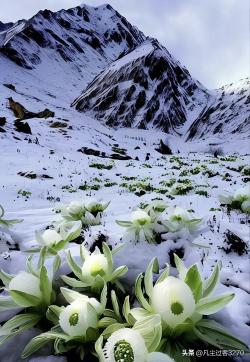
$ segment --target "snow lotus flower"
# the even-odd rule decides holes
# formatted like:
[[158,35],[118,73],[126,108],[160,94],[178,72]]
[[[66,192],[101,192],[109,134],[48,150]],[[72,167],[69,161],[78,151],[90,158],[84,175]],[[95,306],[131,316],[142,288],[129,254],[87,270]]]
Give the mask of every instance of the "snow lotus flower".
[[110,202],[106,203],[102,203],[95,200],[88,201],[90,202],[84,203],[80,201],[74,201],[69,204],[58,209],[62,216],[64,220],[71,221],[81,221],[83,226],[94,225],[98,225],[101,223],[101,219],[103,211],[107,208]]
[[92,283],[97,275],[104,276],[108,274],[109,270],[108,261],[104,254],[99,253],[101,254],[94,254],[87,256],[84,263],[82,267],[82,273],[83,279],[89,282]]
[[92,200],[85,204],[85,209],[93,215],[95,216],[99,213],[101,213],[105,211],[108,206],[109,206],[110,202],[109,202],[102,204],[102,203],[95,200]]
[[175,362],[168,355],[160,352],[153,352],[149,353],[144,339],[140,332],[132,328],[121,328],[111,334],[102,350],[98,343],[96,348],[101,362],[154,362]]
[[185,321],[185,320],[192,315],[195,309],[195,301],[191,290],[187,284],[181,280],[174,277],[170,276],[163,281],[157,284],[153,287],[152,296],[152,306],[155,312],[161,315],[163,321],[167,323],[167,325],[173,328]]
[[154,243],[155,241],[155,236],[156,232],[155,227],[155,221],[146,211],[139,209],[136,211],[132,212],[131,217],[131,221],[121,221],[117,220],[116,223],[121,226],[127,228],[127,234],[130,238],[132,240],[136,242],[141,241],[146,241],[150,243]]
[[72,201],[67,205],[59,209],[60,212],[61,210],[61,216],[62,214],[63,218],[69,221],[74,221],[81,220],[82,217],[85,213],[85,207],[83,203],[79,201]]
[[132,223],[137,226],[141,226],[148,225],[151,223],[151,219],[147,212],[146,212],[142,210],[138,210],[134,212],[132,212],[131,219]]
[[49,247],[53,246],[58,243],[62,240],[62,238],[60,234],[54,230],[47,229],[49,230],[45,230],[43,234],[41,235],[40,240],[43,246],[44,245],[48,247]]
[[61,276],[64,282],[72,287],[79,288],[90,288],[100,290],[104,284],[109,282],[114,283],[118,285],[118,279],[126,273],[128,269],[127,266],[121,266],[114,270],[113,265],[113,254],[117,252],[123,245],[116,248],[111,251],[109,247],[106,243],[102,243],[102,248],[103,254],[97,247],[93,253],[91,253],[82,244],[80,248],[80,256],[83,263],[82,266],[79,266],[72,257],[70,251],[68,251],[67,256],[67,260],[68,264],[75,275],[79,280],[65,276]]
[[185,228],[191,233],[195,232],[200,224],[202,223],[202,219],[192,218],[190,212],[187,211],[187,210],[177,206],[168,215],[168,220],[162,222],[170,232],[177,232]]
[[72,337],[85,337],[88,328],[92,328],[96,329],[97,327],[98,317],[97,312],[92,305],[88,300],[82,298],[76,300],[69,305],[60,313],[59,318],[59,322],[60,326],[65,333]]
[[139,362],[145,362],[148,354],[145,342],[143,338],[139,332],[132,329],[126,328],[122,328],[111,335],[107,341],[104,348],[105,361],[110,362],[121,362],[125,361],[132,362],[134,361]]
[[[64,221],[58,225],[56,230],[52,229],[45,230],[42,234],[40,232],[36,232],[36,239],[38,243],[41,247],[46,247],[47,251],[52,254],[55,254],[65,247],[67,243],[77,238],[80,234],[82,229],[82,225],[81,221]],[[29,250],[32,252],[36,251],[40,251],[40,249]]]
[[[15,302],[19,305],[23,307],[27,307],[34,306],[40,303],[42,298],[42,294],[40,288],[40,279],[32,274],[24,271],[16,275],[10,282],[8,288],[11,296]],[[24,298],[22,298],[22,295],[27,295],[27,300]]]
[[146,206],[145,211],[149,213],[151,212],[149,211],[154,211],[152,212],[159,214],[157,213],[162,213],[166,210],[168,206],[164,201],[160,200],[155,200]]
[[219,196],[219,200],[221,204],[225,205],[229,205],[231,208],[236,209],[240,209],[244,212],[246,213],[250,213],[250,186],[245,187],[237,190],[232,194],[228,192],[225,192]]

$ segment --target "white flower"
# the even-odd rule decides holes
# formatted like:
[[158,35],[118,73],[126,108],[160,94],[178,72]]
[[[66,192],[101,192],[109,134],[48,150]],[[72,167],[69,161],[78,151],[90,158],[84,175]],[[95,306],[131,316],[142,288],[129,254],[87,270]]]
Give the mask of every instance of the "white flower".
[[83,280],[85,280],[88,282],[94,281],[94,280],[97,275],[101,275],[102,276],[108,273],[109,271],[108,263],[107,259],[104,254],[99,253],[101,254],[92,254],[88,256],[86,258],[82,268],[82,272]]
[[91,213],[95,215],[99,212],[102,212],[108,207],[109,203],[110,202],[103,204],[102,203],[95,200],[90,200],[85,206],[86,210],[87,210]]
[[[40,282],[39,278],[30,273],[23,271],[18,274],[10,281],[9,285],[9,289],[10,293],[16,291],[17,291],[31,295],[36,297],[40,299],[42,298],[42,295],[40,289]],[[16,304],[22,305],[19,298],[15,298],[15,294],[11,294],[13,299],[18,303]],[[23,306],[29,306],[25,302]]]
[[61,209],[61,213],[64,218],[71,220],[80,220],[82,216],[83,216],[85,212],[85,208],[84,204],[78,201],[72,201],[66,206]]
[[95,298],[91,297],[90,299],[89,297],[85,295],[75,291],[67,288],[61,287],[60,290],[64,297],[67,301],[68,303],[72,303],[77,300],[82,300],[82,301],[90,303],[94,308],[98,314],[102,314],[102,313],[104,309],[103,305]]
[[42,244],[49,247],[54,245],[61,241],[62,239],[61,235],[57,232],[54,230],[53,230],[47,229],[49,230],[45,230],[43,234],[41,236],[41,240]]
[[241,208],[243,212],[248,213],[250,213],[250,200],[248,200],[244,201],[241,205]]
[[147,212],[146,212],[142,210],[138,210],[133,212],[132,211],[131,220],[135,225],[142,226],[149,224],[150,224],[151,220],[151,219]]
[[236,201],[242,202],[245,201],[250,200],[250,189],[249,187],[246,187],[239,189],[234,193],[233,198]]
[[97,313],[95,309],[88,301],[81,298],[76,300],[66,307],[60,314],[59,318],[59,322],[60,326],[65,333],[72,337],[84,337],[86,334],[88,328],[92,328],[97,329],[98,318]]
[[152,209],[155,213],[163,213],[166,209],[168,207],[166,203],[163,201],[159,200],[155,200],[149,204],[145,209],[145,211],[149,213]]
[[170,218],[171,221],[175,221],[179,222],[183,221],[187,221],[191,219],[190,215],[188,211],[178,206],[176,207],[175,207],[174,211],[171,217]]
[[176,362],[173,359],[166,354],[159,352],[152,352],[154,353],[150,353],[147,359],[147,362]]
[[109,337],[103,350],[105,357],[106,362],[146,362],[148,352],[143,338],[139,332],[135,330],[127,328],[123,328],[113,333],[110,337]]
[[88,211],[86,211],[84,216],[81,219],[83,225],[90,225],[94,226],[95,225],[99,225],[101,222],[101,216],[99,212],[95,215]]
[[175,328],[175,327],[183,322],[192,315],[195,309],[195,301],[191,290],[187,284],[183,281],[175,277],[169,276],[164,281],[160,282],[153,287],[152,300],[152,305],[155,312],[161,315],[161,317],[171,328]]

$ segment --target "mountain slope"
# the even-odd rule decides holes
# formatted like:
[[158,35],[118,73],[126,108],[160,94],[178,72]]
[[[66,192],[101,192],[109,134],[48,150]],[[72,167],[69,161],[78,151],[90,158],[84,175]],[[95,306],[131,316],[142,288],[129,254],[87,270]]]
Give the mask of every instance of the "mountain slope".
[[[156,40],[148,38],[109,5],[94,7],[84,5],[71,9],[54,12],[47,10],[41,11],[29,20],[21,20],[13,24],[0,24],[0,85],[12,83],[15,88],[15,99],[22,102],[22,95],[31,102],[34,111],[38,111],[42,108],[68,108],[71,104],[78,110],[100,120],[109,127],[129,127],[147,129],[155,129],[181,136],[187,141],[218,137],[220,140],[223,133],[235,138],[249,135],[248,119],[249,115],[249,95],[247,88],[249,84],[247,80],[215,91],[208,90],[192,77],[188,71]],[[30,110],[29,104],[23,105]]]
[[247,78],[237,82],[224,86],[216,91],[211,103],[206,106],[198,117],[188,130],[187,140],[191,140],[199,138],[203,138],[210,134],[221,136],[222,134],[224,136],[229,134],[234,135],[236,134],[249,135],[250,133],[250,80]]
[[135,50],[114,62],[93,80],[82,94],[72,104],[77,110],[88,113],[98,119],[104,120],[107,125],[113,126],[136,127],[145,129],[152,128],[157,128],[167,132],[175,130],[186,122],[190,113],[195,109],[200,109],[210,96],[208,91],[198,82],[194,80],[186,69],[180,65],[180,63],[171,56],[167,50],[154,39],[148,39],[143,44],[138,46]]
[[[89,81],[109,64],[120,56],[130,51],[145,40],[145,36],[109,5],[104,5],[99,7],[83,6],[59,11],[54,13],[48,10],[40,11],[28,21],[20,21],[0,33],[0,72],[4,75],[8,67],[13,74],[12,69],[25,81],[28,76],[33,83],[35,87],[37,83],[44,82],[43,88],[47,87],[47,92],[56,92],[57,97],[64,91],[76,97]],[[31,79],[33,76],[37,80]],[[15,67],[16,64],[21,68]]]

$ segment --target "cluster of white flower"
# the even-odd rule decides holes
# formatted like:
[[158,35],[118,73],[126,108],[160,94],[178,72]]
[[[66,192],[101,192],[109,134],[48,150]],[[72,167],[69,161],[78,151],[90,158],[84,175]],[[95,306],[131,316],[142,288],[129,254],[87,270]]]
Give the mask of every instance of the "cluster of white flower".
[[197,231],[202,222],[202,219],[192,217],[190,212],[180,207],[176,207],[167,209],[167,205],[161,201],[156,201],[146,206],[146,209],[139,209],[131,213],[131,221],[116,221],[118,225],[127,228],[126,236],[131,240],[136,242],[141,241],[146,241],[150,243],[158,243],[161,234],[170,232],[175,233],[183,230],[188,232],[188,234],[192,234]]
[[[204,280],[196,263],[187,269],[182,260],[175,255],[175,261],[178,277],[171,276],[169,266],[160,272],[157,258],[153,259],[144,273],[139,275],[135,281],[135,289],[128,291],[121,278],[127,273],[128,269],[126,265],[115,268],[112,257],[122,249],[122,243],[114,249],[102,242],[102,248],[96,248],[92,253],[82,244],[78,246],[78,254],[74,258],[69,250],[66,251],[66,260],[71,272],[64,276],[65,266],[61,269],[61,258],[58,252],[66,247],[68,242],[77,238],[81,232],[84,218],[88,217],[86,210],[95,218],[108,206],[96,203],[87,206],[70,204],[61,212],[64,219],[53,229],[48,229],[41,233],[36,233],[36,240],[39,246],[39,257],[33,253],[27,259],[27,269],[14,276],[0,270],[0,277],[4,285],[4,291],[0,296],[0,311],[16,310],[17,314],[0,327],[0,346],[14,336],[35,326],[42,329],[42,333],[31,340],[23,350],[22,358],[27,358],[48,343],[53,342],[55,354],[63,354],[72,350],[79,355],[80,360],[88,361],[91,354],[101,362],[173,362],[182,359],[177,350],[179,345],[189,349],[190,340],[193,346],[207,345],[234,350],[248,350],[245,344],[230,334],[220,325],[202,316],[210,316],[225,307],[235,296],[231,293],[213,296],[215,289],[219,282],[220,264],[216,265],[210,277]],[[168,206],[162,202],[154,202],[143,209],[134,212],[130,222],[119,222],[122,226],[126,226],[138,239],[142,238],[154,243],[155,234],[167,231],[174,232],[186,227],[191,233],[201,223],[201,219],[192,219],[189,212],[177,207],[164,214]],[[130,297],[133,302],[131,306]]]
[[95,225],[99,225],[101,222],[101,218],[103,213],[106,209],[109,206],[110,202],[106,203],[99,202],[95,200],[91,200],[85,203],[80,201],[73,201],[67,205],[61,206],[56,210],[61,213],[62,219],[68,221],[81,221],[83,226]]

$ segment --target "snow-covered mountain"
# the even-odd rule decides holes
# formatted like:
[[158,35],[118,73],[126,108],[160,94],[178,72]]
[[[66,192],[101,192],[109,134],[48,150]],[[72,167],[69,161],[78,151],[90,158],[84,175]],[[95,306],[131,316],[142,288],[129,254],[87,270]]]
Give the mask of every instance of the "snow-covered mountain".
[[47,10],[41,11],[29,20],[21,20],[13,24],[0,24],[0,85],[12,83],[16,88],[16,93],[36,102],[35,107],[40,100],[46,107],[67,108],[72,105],[82,113],[95,118],[112,127],[127,127],[147,129],[155,129],[181,136],[189,141],[228,134],[234,137],[249,134],[248,120],[249,112],[249,81],[241,82],[213,91],[207,89],[190,75],[187,69],[180,64],[157,40],[148,38],[109,5],[94,7],[83,5],[75,8],[54,12]]
[[204,138],[208,134],[212,134],[222,136],[233,134],[250,135],[250,82],[249,78],[247,78],[234,83],[224,86],[216,91],[210,103],[207,104],[197,118],[193,123],[188,131],[187,141],[199,138]]
[[104,120],[106,124],[112,126],[135,127],[144,129],[153,128],[158,128],[166,132],[174,130],[185,123],[193,110],[203,108],[209,97],[209,92],[198,82],[192,79],[191,75],[178,61],[174,59],[164,47],[159,44],[157,40],[151,39],[147,39],[144,43],[140,45],[133,51],[114,62],[93,80],[81,96],[74,101],[73,105],[78,110],[87,112],[99,119]]
[[68,103],[63,105],[68,106],[81,91],[95,76],[112,62],[124,54],[131,51],[145,40],[145,36],[109,5],[95,7],[85,6],[54,12],[47,10],[41,11],[27,21],[22,20],[9,27],[0,33],[0,70],[2,70],[2,78],[5,82],[11,76],[14,82],[13,68],[15,74],[22,78],[29,88],[31,83],[34,88],[39,87],[41,95],[44,91],[60,98],[62,93],[67,95]]

